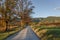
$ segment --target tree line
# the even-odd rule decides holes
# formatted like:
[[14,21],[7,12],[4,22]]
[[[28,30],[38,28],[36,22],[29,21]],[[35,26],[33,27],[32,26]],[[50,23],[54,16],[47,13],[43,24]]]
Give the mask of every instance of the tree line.
[[22,26],[30,23],[28,22],[31,22],[31,19],[30,14],[33,13],[32,11],[34,7],[32,4],[31,0],[1,0],[0,3],[0,15],[2,15],[2,19],[3,17],[6,24],[6,30],[8,30],[8,26],[7,26],[9,23],[14,21],[13,18],[17,17],[21,19],[20,22],[21,20],[21,24],[20,25]]

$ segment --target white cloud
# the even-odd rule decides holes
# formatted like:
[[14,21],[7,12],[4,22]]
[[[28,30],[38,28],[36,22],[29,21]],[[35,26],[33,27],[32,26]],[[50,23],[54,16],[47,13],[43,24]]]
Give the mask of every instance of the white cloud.
[[60,7],[56,7],[56,8],[53,9],[55,10],[60,10]]

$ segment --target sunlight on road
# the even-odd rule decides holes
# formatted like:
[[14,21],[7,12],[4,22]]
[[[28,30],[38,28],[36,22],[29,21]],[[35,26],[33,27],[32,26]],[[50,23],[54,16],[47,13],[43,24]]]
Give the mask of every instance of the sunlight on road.
[[15,34],[7,38],[6,40],[39,40],[39,39],[32,30],[29,26],[27,27],[18,33]]

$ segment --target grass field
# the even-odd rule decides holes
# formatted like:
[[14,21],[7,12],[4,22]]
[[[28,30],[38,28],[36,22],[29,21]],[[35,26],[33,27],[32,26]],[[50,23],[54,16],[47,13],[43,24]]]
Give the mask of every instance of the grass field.
[[40,26],[36,27],[38,26],[34,27],[32,27],[37,35],[42,39],[40,40],[60,40],[60,27],[55,26],[57,27],[52,27]]
[[23,29],[24,28],[15,28],[14,30],[7,32],[0,32],[0,40],[3,40],[9,36]]

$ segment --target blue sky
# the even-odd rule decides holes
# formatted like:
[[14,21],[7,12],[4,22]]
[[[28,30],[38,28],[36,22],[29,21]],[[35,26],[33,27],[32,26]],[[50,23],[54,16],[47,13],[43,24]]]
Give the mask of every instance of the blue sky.
[[54,16],[60,16],[60,0],[32,0],[32,2],[35,7],[33,11],[36,13],[31,16],[35,17],[41,17]]

